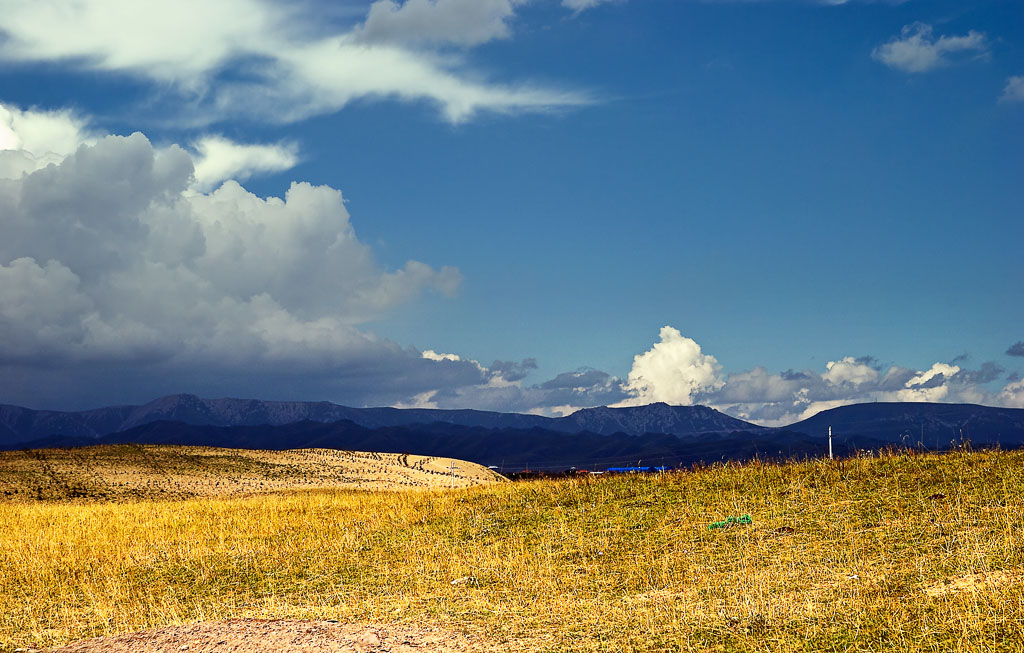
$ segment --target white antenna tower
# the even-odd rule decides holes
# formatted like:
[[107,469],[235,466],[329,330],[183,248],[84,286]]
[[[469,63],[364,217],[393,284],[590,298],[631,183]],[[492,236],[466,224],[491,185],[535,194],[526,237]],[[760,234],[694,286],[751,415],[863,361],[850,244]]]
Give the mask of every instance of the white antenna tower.
[[828,436],[829,456],[830,460],[834,458],[833,456],[832,435],[832,428],[830,425],[828,428]]

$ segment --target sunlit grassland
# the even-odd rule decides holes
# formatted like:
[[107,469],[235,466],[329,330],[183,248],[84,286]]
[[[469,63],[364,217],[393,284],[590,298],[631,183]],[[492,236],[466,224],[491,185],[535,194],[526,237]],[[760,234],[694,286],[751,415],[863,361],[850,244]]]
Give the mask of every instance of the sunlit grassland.
[[[1016,452],[961,452],[944,455],[897,455],[836,461],[715,466],[686,473],[500,484],[467,489],[391,492],[317,490],[243,498],[113,503],[0,502],[0,646],[54,645],[86,637],[179,622],[249,616],[439,623],[483,633],[520,650],[845,650],[1024,650],[1024,533],[1024,455]],[[744,513],[753,516],[752,525],[708,531],[709,522]]]

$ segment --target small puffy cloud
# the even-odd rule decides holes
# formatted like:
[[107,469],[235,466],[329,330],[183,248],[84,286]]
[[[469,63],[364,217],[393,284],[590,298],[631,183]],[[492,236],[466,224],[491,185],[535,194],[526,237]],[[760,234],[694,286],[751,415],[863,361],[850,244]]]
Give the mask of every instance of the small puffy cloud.
[[874,382],[878,377],[878,371],[869,365],[851,357],[847,357],[839,361],[831,361],[827,363],[823,379],[827,382],[834,385],[846,384],[857,385]]
[[1008,78],[1002,94],[999,101],[1006,102],[1024,102],[1024,75],[1020,76],[1012,76]]
[[1024,380],[1018,380],[1008,383],[997,396],[998,403],[1004,407],[1017,408],[1024,408]]
[[261,144],[241,144],[217,135],[208,135],[198,140],[193,146],[196,153],[194,171],[196,186],[199,190],[208,191],[220,183],[229,179],[244,181],[255,174],[280,172],[294,167],[299,161],[298,146],[293,143]]
[[15,179],[25,173],[34,171],[53,163],[58,163],[67,155],[75,151],[81,144],[95,141],[94,136],[88,126],[88,121],[68,110],[54,111],[23,110],[16,107],[0,104],[0,178]]
[[618,404],[622,406],[641,405],[657,402],[682,405],[692,405],[696,396],[700,393],[719,389],[724,383],[720,377],[721,367],[714,356],[703,354],[700,346],[693,340],[684,336],[676,329],[666,325],[660,332],[660,341],[649,350],[634,357],[634,362],[624,389],[632,396]]
[[562,0],[562,6],[567,8],[578,14],[583,11],[590,9],[599,5],[611,2],[623,2],[626,0]]
[[392,0],[378,0],[371,5],[364,24],[354,32],[359,41],[370,43],[381,43],[418,44],[429,43],[473,46],[497,39],[510,37],[509,21],[515,14],[515,5],[521,3],[511,0],[405,0],[404,5]]
[[425,359],[435,361],[446,361],[457,362],[463,360],[458,354],[439,353],[429,349],[422,351],[422,357]]
[[1018,341],[1010,346],[1005,353],[1010,356],[1019,357],[1024,357],[1024,341]]
[[931,402],[940,401],[946,398],[950,389],[947,381],[960,372],[960,367],[936,362],[930,369],[911,378],[905,384],[905,388],[896,392],[896,400],[912,402]]
[[950,378],[960,372],[961,368],[958,366],[941,363],[934,363],[930,369],[920,373],[908,380],[905,384],[907,388],[920,387],[933,387],[945,379]]
[[941,36],[936,39],[932,25],[918,22],[903,27],[900,36],[874,49],[872,55],[874,59],[890,67],[909,73],[918,73],[930,71],[947,64],[953,56],[960,54],[973,54],[978,57],[987,54],[989,47],[986,36],[982,33],[972,30],[961,36]]
[[12,106],[0,105],[0,150],[20,150],[37,156],[52,155],[65,156],[75,151],[82,143],[94,140],[89,130],[87,120],[68,110],[51,111],[23,110]]

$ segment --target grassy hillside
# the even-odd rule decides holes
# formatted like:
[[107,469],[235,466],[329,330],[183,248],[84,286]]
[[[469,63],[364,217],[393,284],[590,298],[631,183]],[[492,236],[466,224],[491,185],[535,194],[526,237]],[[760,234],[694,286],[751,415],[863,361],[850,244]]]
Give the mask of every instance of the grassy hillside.
[[[20,501],[0,505],[0,646],[46,645],[168,623],[247,616],[439,623],[481,632],[515,650],[855,650],[1024,650],[1024,540],[1020,516],[1024,507],[1024,453],[962,452],[945,455],[898,456],[776,465],[758,464],[718,466],[681,474],[496,484],[466,489],[376,493],[329,490],[235,498],[196,498],[177,501],[83,502]],[[710,521],[750,514],[753,524],[709,531]]]
[[500,476],[477,464],[445,458],[321,449],[274,451],[136,444],[0,452],[0,501],[71,500],[181,499],[199,497],[235,497],[274,492],[320,488],[399,489],[434,487],[463,487],[500,480]]

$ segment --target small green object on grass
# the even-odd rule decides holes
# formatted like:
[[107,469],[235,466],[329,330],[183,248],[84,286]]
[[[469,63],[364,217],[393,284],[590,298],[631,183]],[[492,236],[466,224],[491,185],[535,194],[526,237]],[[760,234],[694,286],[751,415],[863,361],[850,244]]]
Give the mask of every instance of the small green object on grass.
[[735,525],[748,525],[752,523],[752,520],[749,514],[738,517],[728,517],[726,520],[712,523],[708,525],[708,530],[717,529],[728,528]]

